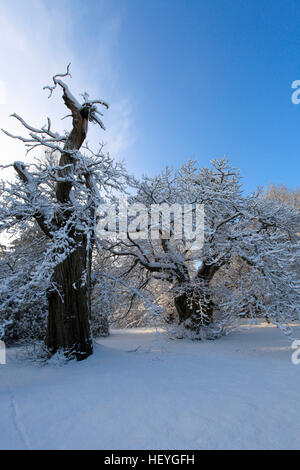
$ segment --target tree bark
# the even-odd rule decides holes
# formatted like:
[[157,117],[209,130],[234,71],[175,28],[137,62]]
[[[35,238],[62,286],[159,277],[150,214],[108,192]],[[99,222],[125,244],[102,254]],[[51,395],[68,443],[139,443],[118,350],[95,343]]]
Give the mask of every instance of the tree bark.
[[208,326],[213,320],[213,302],[209,299],[205,298],[201,294],[193,295],[192,299],[188,292],[183,292],[183,293],[175,297],[174,300],[175,307],[178,315],[180,324],[184,323],[186,328],[191,330],[197,333],[199,333],[202,326]]
[[89,293],[88,276],[84,280],[84,276],[88,265],[87,261],[88,254],[84,240],[80,239],[75,241],[77,248],[62,262],[56,266],[53,277],[53,281],[56,285],[57,289],[48,293],[48,322],[46,340],[46,344],[50,352],[53,354],[61,348],[64,350],[66,357],[70,358],[75,356],[78,360],[86,359],[93,351],[92,338],[91,338],[89,313]]
[[[45,125],[39,129],[35,129],[18,116],[14,115],[30,132],[30,138],[25,138],[18,136],[11,136],[25,142],[33,149],[38,144],[60,152],[59,166],[55,168],[55,193],[57,201],[54,205],[53,218],[49,221],[49,211],[44,211],[44,201],[48,209],[49,201],[47,195],[44,200],[40,186],[41,180],[28,172],[25,164],[21,162],[15,162],[14,167],[18,175],[25,186],[25,192],[28,199],[28,207],[36,207],[32,215],[46,236],[55,243],[55,232],[67,237],[66,244],[71,243],[65,249],[54,246],[54,250],[66,258],[62,262],[58,256],[58,264],[55,268],[51,280],[51,290],[47,291],[48,301],[48,322],[45,342],[48,347],[49,352],[53,354],[60,349],[64,350],[67,357],[75,356],[80,360],[92,354],[93,350],[90,325],[91,311],[91,276],[92,254],[94,219],[98,197],[98,192],[94,184],[89,164],[85,165],[85,157],[78,152],[83,144],[87,135],[89,121],[96,123],[103,129],[105,128],[100,118],[101,113],[97,109],[96,104],[100,104],[108,108],[108,104],[101,100],[88,101],[86,93],[84,97],[84,103],[80,104],[60,77],[70,76],[68,64],[66,73],[53,76],[54,86],[43,87],[50,90],[50,96],[58,84],[63,90],[63,99],[66,106],[71,112],[72,120],[72,131],[65,137],[52,132],[50,119],[48,117],[48,129]],[[90,227],[79,229],[82,225],[78,223],[76,198],[80,191],[76,192],[79,183],[84,183],[88,190],[86,208],[89,212],[90,217]],[[27,220],[28,216],[21,213],[14,216],[20,220]]]

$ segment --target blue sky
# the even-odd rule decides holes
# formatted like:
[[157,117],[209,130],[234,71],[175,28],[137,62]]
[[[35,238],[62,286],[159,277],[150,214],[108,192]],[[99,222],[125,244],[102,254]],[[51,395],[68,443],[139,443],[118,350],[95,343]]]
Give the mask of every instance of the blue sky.
[[[155,174],[166,165],[178,166],[194,155],[202,165],[208,165],[210,160],[225,155],[241,170],[247,192],[271,182],[285,184],[292,188],[299,186],[300,122],[300,106],[291,103],[291,83],[300,78],[300,1],[231,0],[118,0],[12,1],[1,0],[0,5],[0,30],[4,38],[0,47],[1,59],[0,80],[6,91],[6,99],[0,110],[0,118],[10,130],[12,125],[5,117],[7,112],[22,112],[35,121],[52,113],[57,116],[64,112],[58,99],[51,102],[43,95],[42,86],[50,82],[52,74],[65,69],[65,65],[71,60],[73,78],[71,85],[75,92],[88,91],[110,102],[111,106],[104,119],[109,131],[99,138],[108,142],[108,149],[119,158],[123,158],[131,172]],[[5,140],[7,162],[22,150],[17,143],[8,144]],[[94,128],[90,137],[93,141],[98,138]]]

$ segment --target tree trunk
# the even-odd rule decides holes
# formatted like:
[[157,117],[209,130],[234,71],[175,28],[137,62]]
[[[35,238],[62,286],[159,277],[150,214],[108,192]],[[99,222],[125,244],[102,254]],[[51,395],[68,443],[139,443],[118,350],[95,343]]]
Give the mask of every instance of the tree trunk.
[[52,354],[61,348],[64,350],[66,357],[70,358],[75,356],[78,360],[86,359],[93,351],[90,323],[89,289],[90,276],[84,277],[88,264],[87,259],[89,255],[84,241],[81,236],[81,240],[76,240],[76,249],[62,262],[56,266],[53,277],[53,282],[57,285],[57,290],[53,290],[48,293],[48,322],[46,340],[46,344]]
[[183,293],[175,297],[174,301],[175,307],[179,317],[179,323],[182,324],[183,322],[185,327],[197,333],[199,333],[202,326],[208,326],[213,320],[213,302],[200,294],[195,295],[193,292],[192,296],[187,292],[183,292]]
[[213,277],[220,267],[215,265],[206,265],[204,264],[198,269],[195,280],[200,281],[203,285],[207,287],[205,294],[201,292],[201,288],[198,286],[196,291],[193,286],[183,289],[183,292],[176,296],[174,300],[175,307],[179,317],[179,322],[180,324],[184,323],[185,327],[199,334],[202,326],[208,326],[213,322],[214,304],[208,292],[210,283]]

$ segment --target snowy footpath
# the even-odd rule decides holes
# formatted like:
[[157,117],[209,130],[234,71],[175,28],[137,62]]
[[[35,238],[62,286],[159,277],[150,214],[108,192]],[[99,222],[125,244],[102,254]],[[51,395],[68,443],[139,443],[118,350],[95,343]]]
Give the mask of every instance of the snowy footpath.
[[16,348],[7,349],[7,365],[0,365],[0,449],[300,449],[300,365],[293,365],[291,361],[292,350],[288,339],[276,328],[262,324],[242,331],[237,331],[216,341],[196,342],[185,340],[170,340],[150,329],[114,330],[110,337],[98,339],[93,357],[80,363],[41,366],[22,361]]

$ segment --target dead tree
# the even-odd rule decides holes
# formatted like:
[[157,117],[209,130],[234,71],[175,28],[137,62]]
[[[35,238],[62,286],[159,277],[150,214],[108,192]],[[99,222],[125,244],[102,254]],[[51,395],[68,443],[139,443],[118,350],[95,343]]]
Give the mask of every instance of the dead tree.
[[109,155],[104,154],[101,146],[99,151],[95,153],[87,146],[83,146],[87,134],[89,121],[99,125],[101,129],[105,130],[97,104],[108,108],[108,104],[101,100],[90,100],[87,93],[82,94],[83,102],[79,103],[61,78],[70,76],[69,65],[65,74],[58,74],[53,77],[53,86],[43,87],[50,91],[49,98],[58,85],[63,91],[63,99],[72,119],[72,130],[62,135],[52,132],[50,118],[44,127],[34,128],[17,115],[13,115],[29,132],[29,137],[16,136],[4,131],[9,136],[20,140],[25,143],[29,151],[41,146],[58,160],[58,164],[54,162],[50,165],[41,162],[33,165],[26,165],[22,162],[15,162],[13,166],[20,180],[3,188],[3,204],[1,208],[2,229],[11,228],[33,217],[48,238],[48,246],[44,262],[35,275],[44,278],[48,288],[48,322],[46,344],[51,354],[62,348],[67,357],[75,357],[79,360],[84,359],[93,353],[92,339],[90,330],[91,266],[93,246],[97,241],[95,236],[96,226],[96,209],[103,200],[103,194],[109,194],[111,188],[122,189],[125,173],[122,165],[113,162]]

